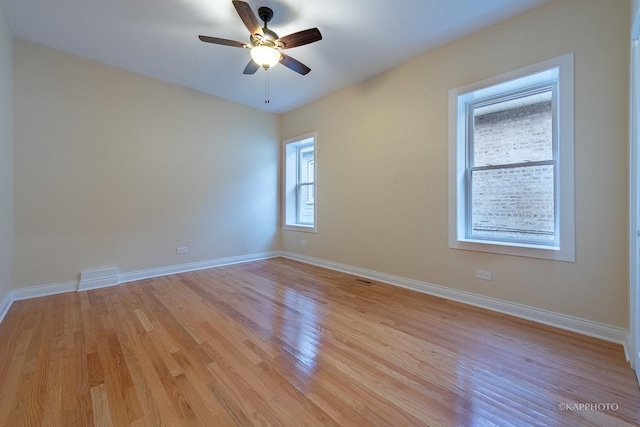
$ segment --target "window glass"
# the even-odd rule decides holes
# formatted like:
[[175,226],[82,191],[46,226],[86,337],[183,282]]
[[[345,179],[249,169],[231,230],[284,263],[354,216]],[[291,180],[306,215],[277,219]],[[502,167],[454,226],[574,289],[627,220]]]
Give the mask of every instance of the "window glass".
[[474,166],[485,166],[499,164],[519,163],[553,159],[552,132],[552,90],[547,90],[541,93],[525,96],[511,100],[497,102],[487,105],[473,108],[473,151]]
[[473,198],[471,206],[472,227],[470,235],[477,238],[511,240],[522,242],[534,242],[542,244],[555,244],[554,182],[553,165],[540,165],[538,166],[473,171],[471,177]]

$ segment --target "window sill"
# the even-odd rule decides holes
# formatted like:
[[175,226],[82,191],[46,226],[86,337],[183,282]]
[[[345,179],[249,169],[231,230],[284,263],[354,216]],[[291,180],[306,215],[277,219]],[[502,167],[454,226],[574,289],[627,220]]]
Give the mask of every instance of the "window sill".
[[282,226],[283,230],[294,231],[312,233],[317,233],[315,226],[295,225],[286,225]]
[[544,259],[569,262],[575,262],[575,255],[573,250],[568,250],[562,251],[558,246],[544,246],[540,245],[508,243],[476,240],[452,240],[449,245],[450,249],[455,249],[494,253],[498,254],[516,256]]

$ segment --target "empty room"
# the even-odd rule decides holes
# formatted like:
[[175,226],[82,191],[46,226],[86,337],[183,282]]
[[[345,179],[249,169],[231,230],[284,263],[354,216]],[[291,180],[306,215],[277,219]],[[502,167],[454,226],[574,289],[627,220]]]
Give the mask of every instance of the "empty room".
[[281,0],[59,0],[0,0],[0,426],[637,426],[640,420],[640,191],[640,0],[399,0],[394,2]]

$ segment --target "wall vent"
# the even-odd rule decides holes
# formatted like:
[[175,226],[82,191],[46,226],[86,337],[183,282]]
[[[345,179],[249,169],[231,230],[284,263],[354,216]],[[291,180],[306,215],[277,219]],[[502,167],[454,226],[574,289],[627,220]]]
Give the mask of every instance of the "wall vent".
[[80,272],[80,281],[78,287],[78,291],[83,291],[118,285],[119,281],[118,272],[116,268],[104,270],[87,272]]

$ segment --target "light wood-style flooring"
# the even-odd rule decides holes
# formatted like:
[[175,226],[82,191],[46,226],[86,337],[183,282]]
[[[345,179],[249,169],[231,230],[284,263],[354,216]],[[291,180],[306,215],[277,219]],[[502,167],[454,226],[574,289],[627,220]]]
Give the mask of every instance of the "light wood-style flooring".
[[8,426],[342,426],[534,426],[635,426],[640,424],[640,390],[621,346],[380,283],[369,285],[356,281],[354,276],[278,258],[122,284],[115,287],[15,302],[0,327],[0,426]]

